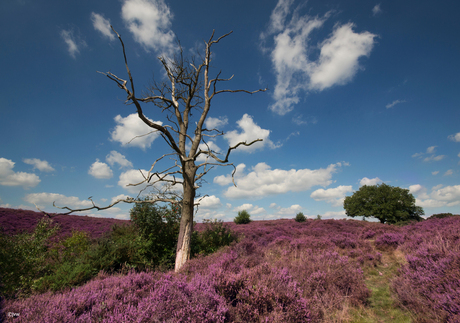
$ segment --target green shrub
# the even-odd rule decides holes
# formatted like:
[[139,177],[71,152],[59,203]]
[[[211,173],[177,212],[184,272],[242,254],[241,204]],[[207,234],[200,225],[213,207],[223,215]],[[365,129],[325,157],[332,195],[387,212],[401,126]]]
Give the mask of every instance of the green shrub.
[[440,214],[435,214],[431,215],[428,219],[433,219],[437,218],[439,219],[449,217],[456,216],[460,216],[458,215],[454,215],[451,213],[438,213]]
[[166,268],[173,268],[175,261],[175,255],[177,244],[180,225],[181,213],[181,208],[180,203],[163,206],[147,203],[138,203],[130,210],[131,220],[147,243],[145,255],[157,265]]
[[219,220],[206,220],[205,218],[204,222],[206,229],[198,234],[195,244],[195,249],[194,247],[195,254],[199,254],[206,255],[213,253],[223,246],[227,246],[237,239],[237,236],[229,228],[224,225],[223,221]]
[[305,215],[301,212],[300,212],[296,215],[295,220],[297,222],[305,222],[306,220],[306,219]]
[[235,216],[234,222],[237,224],[247,224],[251,222],[250,215],[246,210],[243,210],[238,212],[238,216],[236,218]]
[[80,286],[96,276],[101,271],[109,273],[121,272],[127,269],[141,271],[152,269],[155,267],[153,263],[148,256],[148,243],[142,236],[136,227],[132,225],[114,225],[111,231],[91,243],[86,233],[82,232],[74,232],[72,236],[62,241],[51,250],[50,254],[53,265],[53,270],[34,282],[33,289],[38,292],[44,292],[48,290],[57,291],[69,287]]
[[59,229],[58,225],[55,225],[51,219],[43,218],[38,223],[32,233],[23,233],[13,236],[8,236],[4,233],[0,233],[0,272],[2,284],[0,288],[2,294],[9,298],[17,296],[27,296],[31,291],[32,286],[36,280],[50,272],[52,269],[48,261],[49,238],[53,236]]

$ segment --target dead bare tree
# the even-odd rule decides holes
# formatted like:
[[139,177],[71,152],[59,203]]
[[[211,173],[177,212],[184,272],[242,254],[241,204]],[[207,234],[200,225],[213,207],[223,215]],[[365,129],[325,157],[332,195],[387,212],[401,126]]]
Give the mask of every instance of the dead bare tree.
[[[121,37],[112,27],[122,46],[125,64],[129,80],[125,80],[110,72],[102,73],[117,84],[119,88],[125,91],[127,95],[126,104],[132,104],[136,107],[139,118],[155,132],[159,133],[172,150],[172,153],[161,156],[153,163],[147,174],[143,174],[143,181],[131,185],[140,185],[146,183],[149,187],[161,182],[166,183],[171,187],[182,184],[182,201],[172,197],[165,192],[142,202],[154,203],[159,202],[182,203],[182,210],[179,235],[176,252],[175,271],[179,271],[190,257],[191,239],[196,193],[201,179],[216,165],[234,167],[233,175],[236,169],[228,160],[230,153],[241,145],[249,146],[263,139],[257,139],[251,142],[240,142],[228,148],[224,158],[219,158],[206,142],[205,137],[216,137],[224,133],[216,129],[207,129],[203,126],[211,108],[211,101],[217,94],[242,92],[251,94],[267,90],[261,89],[254,91],[222,89],[218,90],[217,86],[220,82],[229,81],[232,77],[225,79],[220,77],[221,71],[214,78],[210,77],[211,51],[212,46],[231,34],[230,32],[214,40],[214,31],[205,45],[204,57],[201,54],[198,65],[193,57],[189,60],[184,58],[182,50],[174,59],[159,57],[167,77],[168,81],[152,85],[148,94],[141,97],[136,97],[134,82],[129,68],[124,44]],[[146,103],[152,103],[159,108],[162,113],[166,114],[169,125],[160,125],[153,122],[145,116],[141,105]],[[67,214],[79,211],[87,211],[93,209],[102,210],[107,209],[121,202],[130,203],[140,203],[141,199],[119,199],[108,206],[102,207],[96,206],[94,202],[92,207],[80,209],[71,209],[67,207],[60,207],[68,210]],[[154,171],[156,164],[166,156],[175,156],[176,160],[172,166],[162,171]],[[190,125],[192,113],[197,110],[201,113],[194,129]],[[197,159],[202,155],[206,157],[204,162],[198,163]]]

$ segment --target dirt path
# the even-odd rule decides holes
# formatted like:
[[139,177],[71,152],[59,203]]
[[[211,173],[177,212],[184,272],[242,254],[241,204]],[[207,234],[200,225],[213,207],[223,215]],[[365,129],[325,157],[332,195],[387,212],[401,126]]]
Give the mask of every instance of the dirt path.
[[382,263],[376,267],[364,269],[364,273],[366,278],[366,284],[372,294],[369,300],[370,304],[365,307],[351,311],[352,319],[348,322],[367,323],[376,322],[407,323],[414,322],[409,312],[401,309],[396,306],[394,296],[390,290],[391,281],[395,276],[399,268],[405,261],[404,255],[398,250],[379,251],[382,255]]

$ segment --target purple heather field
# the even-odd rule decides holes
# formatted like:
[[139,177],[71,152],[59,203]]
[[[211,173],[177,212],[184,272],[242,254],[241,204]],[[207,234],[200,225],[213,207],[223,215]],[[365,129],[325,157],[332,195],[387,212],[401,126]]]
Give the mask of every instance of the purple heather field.
[[[255,221],[244,225],[225,223],[241,236],[239,241],[210,255],[191,259],[179,275],[172,272],[147,272],[110,275],[102,273],[85,285],[62,292],[39,294],[23,299],[4,301],[2,313],[18,313],[13,317],[6,317],[6,322],[332,322],[332,313],[338,313],[346,308],[367,306],[371,292],[366,286],[364,270],[382,264],[384,253],[397,251],[404,255],[405,260],[390,285],[399,305],[416,314],[416,322],[460,322],[460,216],[441,219],[432,219],[402,227],[355,220],[310,220],[300,223],[290,220]],[[115,223],[130,223],[125,221],[77,216],[59,215],[54,218],[68,234],[72,229],[87,230],[94,238]],[[31,211],[0,209],[0,223],[8,232],[15,233],[21,230],[31,230],[42,215]]]

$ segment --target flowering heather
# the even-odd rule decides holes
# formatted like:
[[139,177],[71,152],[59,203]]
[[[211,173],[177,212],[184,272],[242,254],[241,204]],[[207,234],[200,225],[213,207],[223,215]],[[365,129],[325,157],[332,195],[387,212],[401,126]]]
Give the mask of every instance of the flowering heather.
[[460,217],[455,218],[431,219],[427,221],[406,227],[407,240],[401,249],[406,255],[407,264],[400,269],[400,273],[393,283],[393,288],[397,294],[401,304],[419,314],[418,322],[460,322]]
[[124,276],[108,276],[102,275],[84,286],[62,293],[53,294],[49,293],[33,296],[27,299],[7,303],[4,309],[5,313],[20,313],[19,317],[12,319],[7,317],[7,322],[11,321],[18,322],[163,322],[167,321],[178,322],[223,322],[228,309],[223,298],[218,295],[208,281],[198,275],[188,283],[184,276],[175,276],[170,274],[150,273],[130,273]]
[[[58,233],[59,238],[71,236],[72,231],[84,231],[89,233],[91,238],[97,238],[101,236],[106,232],[110,231],[111,227],[116,224],[123,225],[130,223],[128,220],[121,220],[109,218],[100,218],[76,215],[51,214],[52,218],[56,224],[59,224],[60,229]],[[0,225],[6,234],[11,235],[20,233],[24,231],[31,233],[40,219],[46,216],[41,213],[28,210],[0,208]]]
[[400,245],[403,244],[405,239],[403,234],[397,233],[385,233],[379,236],[378,236],[375,242],[376,247],[380,249],[391,248],[395,248]]
[[[402,307],[411,309],[417,322],[456,322],[460,321],[460,217],[430,220],[402,227],[354,220],[308,220],[302,223],[291,220],[256,221],[243,225],[225,223],[240,239],[208,256],[199,256],[189,261],[180,274],[155,272],[147,272],[110,275],[102,273],[83,286],[59,292],[39,294],[23,299],[5,300],[2,313],[18,313],[19,317],[6,317],[6,322],[338,322],[337,313],[345,313],[347,309],[368,307],[371,293],[366,286],[363,271],[382,265],[382,253],[404,253],[407,261],[400,269],[398,276],[392,281],[392,288]],[[204,230],[207,225],[197,224],[198,229]]]

